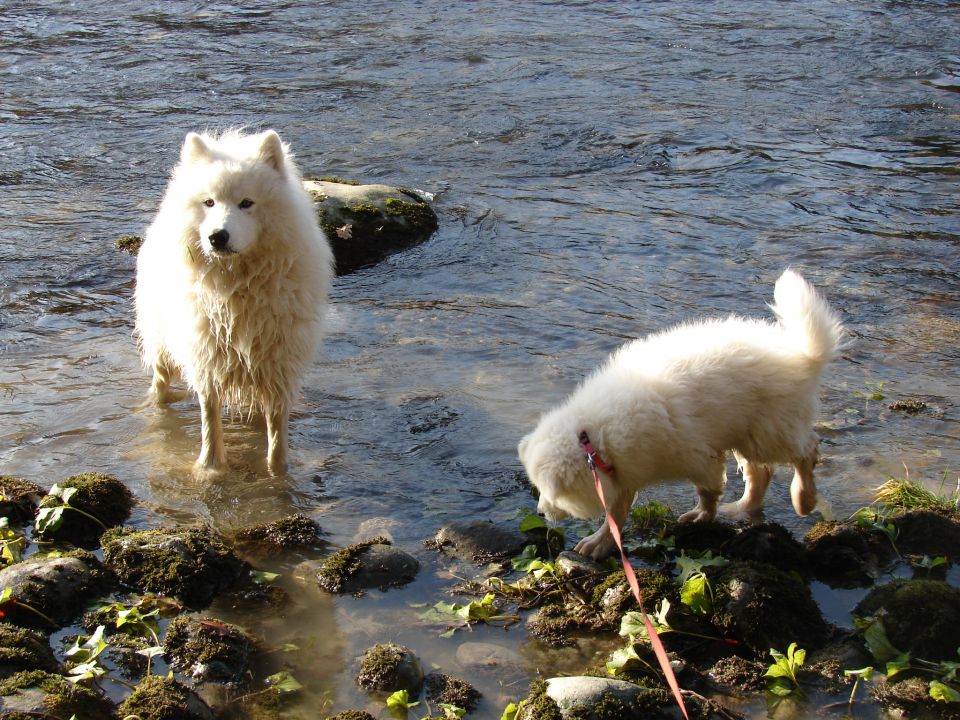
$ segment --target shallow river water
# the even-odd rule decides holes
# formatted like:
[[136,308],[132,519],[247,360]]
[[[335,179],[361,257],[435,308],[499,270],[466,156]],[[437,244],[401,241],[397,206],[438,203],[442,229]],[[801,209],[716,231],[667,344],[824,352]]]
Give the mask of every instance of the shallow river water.
[[[367,699],[353,686],[354,658],[374,642],[392,639],[412,645],[424,662],[458,676],[458,642],[495,641],[520,654],[515,670],[471,679],[485,694],[476,718],[498,718],[506,702],[524,695],[530,676],[584,668],[591,649],[547,651],[518,628],[441,637],[417,625],[411,604],[444,600],[445,565],[418,544],[445,522],[462,518],[510,521],[533,504],[515,455],[517,439],[611,350],[628,339],[701,314],[768,314],[773,282],[786,266],[798,267],[829,298],[851,329],[852,345],[825,375],[819,487],[838,517],[869,501],[872,488],[894,474],[952,491],[960,471],[960,263],[960,6],[953,2],[394,2],[64,2],[4,0],[0,13],[0,471],[46,485],[92,469],[120,476],[141,499],[134,524],[204,522],[224,531],[302,511],[319,521],[332,548],[385,531],[424,561],[419,579],[403,590],[334,599],[306,589],[296,617],[234,617],[279,642],[299,637],[306,648],[292,662],[313,709],[362,707]],[[142,233],[155,211],[184,134],[191,129],[274,126],[296,151],[305,173],[416,187],[434,195],[441,228],[425,245],[335,282],[330,334],[308,378],[291,425],[292,468],[278,480],[265,473],[261,434],[238,418],[227,426],[232,472],[210,483],[192,477],[200,417],[192,400],[163,413],[145,404],[148,375],[141,369],[132,335],[132,258],[112,248],[117,237]],[[791,512],[782,469],[768,499],[768,516],[801,534],[813,523]],[[680,510],[693,502],[693,488],[682,484],[650,494]],[[922,400],[927,408],[915,417],[889,409],[896,400]]]

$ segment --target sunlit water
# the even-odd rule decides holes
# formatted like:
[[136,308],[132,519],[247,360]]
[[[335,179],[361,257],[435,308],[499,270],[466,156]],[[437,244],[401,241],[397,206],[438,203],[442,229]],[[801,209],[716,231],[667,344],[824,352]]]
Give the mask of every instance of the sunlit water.
[[[623,340],[702,314],[767,314],[774,280],[786,265],[797,267],[828,296],[852,330],[853,345],[825,376],[820,489],[839,517],[864,504],[880,481],[905,473],[935,489],[953,489],[960,467],[958,156],[960,152],[960,15],[954,2],[385,3],[287,2],[259,12],[226,2],[5,2],[0,12],[0,472],[49,485],[79,471],[100,470],[123,478],[142,501],[133,523],[206,522],[224,530],[301,511],[317,519],[333,547],[385,530],[424,561],[419,579],[405,590],[333,599],[309,588],[299,591],[300,609],[280,617],[249,617],[214,608],[279,642],[298,637],[305,649],[291,659],[312,708],[362,707],[368,699],[353,686],[354,658],[375,642],[394,639],[412,646],[424,662],[473,681],[486,695],[476,718],[497,718],[508,700],[522,697],[532,674],[582,670],[595,648],[549,652],[522,631],[485,629],[443,640],[418,625],[409,604],[442,600],[449,564],[418,545],[446,521],[468,517],[512,522],[519,509],[533,507],[514,452],[519,436]],[[305,172],[417,187],[435,194],[441,229],[427,244],[335,283],[331,333],[308,379],[291,426],[293,462],[288,478],[266,476],[260,432],[238,419],[227,427],[233,471],[220,481],[200,482],[189,471],[198,447],[198,410],[191,400],[163,412],[150,406],[132,335],[132,258],[112,249],[115,238],[144,231],[187,130],[229,126],[276,127],[297,152]],[[497,642],[519,653],[517,665],[480,676],[457,666],[460,642]],[[782,483],[771,490],[767,515],[801,533],[813,522],[794,517]],[[692,487],[679,486],[651,495],[681,510],[693,501]],[[888,408],[898,399],[923,400],[928,409],[914,418]]]

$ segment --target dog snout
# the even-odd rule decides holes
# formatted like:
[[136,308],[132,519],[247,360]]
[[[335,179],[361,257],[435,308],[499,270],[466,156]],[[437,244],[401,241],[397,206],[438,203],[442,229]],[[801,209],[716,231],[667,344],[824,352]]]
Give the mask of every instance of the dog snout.
[[209,235],[208,239],[212,248],[217,251],[222,251],[226,250],[229,242],[230,236],[228,231],[224,229],[219,229]]

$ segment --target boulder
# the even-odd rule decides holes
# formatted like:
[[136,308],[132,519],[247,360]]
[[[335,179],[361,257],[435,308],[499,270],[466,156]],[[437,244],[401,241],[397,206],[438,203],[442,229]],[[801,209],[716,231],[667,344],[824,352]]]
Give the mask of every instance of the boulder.
[[374,539],[352,545],[337,552],[325,561],[316,574],[320,586],[327,591],[337,593],[353,593],[374,588],[382,590],[403,585],[413,580],[419,569],[419,561],[411,555],[402,550],[395,548],[385,538],[379,537]]
[[61,626],[81,614],[87,603],[108,593],[114,584],[113,579],[93,554],[79,550],[57,557],[34,557],[0,570],[0,588],[9,588],[10,596],[2,606],[3,617],[16,624],[46,630]]
[[201,609],[209,605],[216,595],[237,583],[246,569],[246,564],[211,531],[206,529],[160,529],[140,531],[125,529],[114,529],[104,534],[102,544],[105,564],[114,571],[123,583],[141,592],[150,592],[176,597],[193,609]]
[[462,559],[479,564],[505,559],[520,554],[527,543],[527,538],[517,528],[495,524],[491,521],[478,520],[476,521],[454,521],[441,528],[427,543]]
[[412,191],[381,184],[362,185],[331,178],[307,181],[303,184],[315,201],[320,224],[329,238],[335,258],[337,275],[343,275],[376,264],[389,255],[416,245],[426,240],[438,227],[436,214],[424,199]]
[[403,690],[414,696],[418,695],[422,687],[424,678],[420,661],[410,648],[392,643],[374,645],[361,658],[359,672],[355,681],[363,690],[390,693]]

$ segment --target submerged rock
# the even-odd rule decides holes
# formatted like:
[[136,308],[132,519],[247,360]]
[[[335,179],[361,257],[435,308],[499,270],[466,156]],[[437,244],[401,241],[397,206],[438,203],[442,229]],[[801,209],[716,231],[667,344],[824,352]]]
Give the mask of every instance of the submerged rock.
[[214,619],[195,618],[182,614],[172,621],[167,629],[164,641],[164,654],[172,667],[198,683],[213,682],[239,686],[247,673],[252,644],[245,632],[239,627]]
[[784,526],[773,523],[764,523],[740,528],[735,536],[728,541],[722,552],[724,556],[732,559],[767,563],[787,572],[794,571],[806,576],[809,570],[806,550]]
[[933,556],[944,555],[954,562],[960,562],[960,513],[929,510],[915,510],[893,518],[897,533],[896,543],[899,550],[903,553],[925,554]]
[[380,184],[362,185],[331,179],[307,180],[303,185],[315,200],[319,221],[330,241],[336,262],[337,275],[344,275],[379,262],[389,255],[425,241],[438,227],[436,214],[425,200],[412,191]]
[[400,586],[413,580],[419,568],[419,561],[404,551],[393,547],[385,538],[379,537],[374,539],[352,545],[337,552],[325,561],[316,574],[320,586],[327,591],[337,593],[351,593],[373,588],[385,590],[393,586]]
[[212,532],[205,529],[163,529],[140,531],[125,529],[113,529],[103,536],[104,563],[115,572],[122,582],[141,592],[150,592],[176,597],[193,609],[207,607],[216,595],[237,583],[247,566]]
[[937,662],[957,659],[957,649],[960,645],[960,589],[951,586],[944,582],[933,580],[907,580],[899,579],[874,589],[854,608],[854,614],[861,617],[875,617],[880,619],[890,642],[899,652],[909,652],[912,657]]
[[0,517],[7,517],[11,523],[28,523],[33,521],[36,509],[41,499],[47,493],[43,487],[35,483],[9,476],[0,476]]
[[[100,693],[79,684],[73,684],[61,676],[40,671],[18,673],[0,682],[0,718],[36,718],[40,720],[56,720],[73,717],[77,720],[108,720],[114,717],[114,705]],[[144,716],[141,720],[152,720]]]
[[213,720],[215,714],[194,691],[176,680],[149,674],[140,683],[131,695],[120,705],[119,716],[125,718],[133,716],[141,720]]
[[878,571],[879,566],[893,554],[888,542],[883,544],[854,525],[830,521],[823,521],[816,524],[807,534],[804,539],[812,572],[816,578],[832,586],[849,587],[868,586]]
[[21,627],[5,622],[0,622],[0,679],[5,679],[21,671],[40,670],[51,673],[58,673],[59,665],[55,658],[46,635],[38,631]]
[[68,502],[69,508],[62,511],[60,524],[51,524],[38,535],[46,540],[64,540],[88,549],[95,548],[106,529],[120,525],[128,518],[136,502],[135,497],[123,483],[111,476],[100,473],[85,473],[73,476],[58,484],[59,495],[48,494],[41,499],[39,509],[54,508],[65,505],[62,496],[63,491],[69,489],[73,491]]
[[319,535],[320,529],[319,523],[301,513],[272,522],[260,524],[237,531],[234,536],[234,545],[239,552],[261,559],[268,559],[276,556],[278,552],[288,552],[295,549],[312,548],[318,547],[322,542]]
[[479,564],[487,563],[508,558],[519,554],[527,543],[527,538],[516,528],[494,524],[490,521],[456,521],[443,526],[432,539],[425,542],[444,551],[450,552],[455,556]]
[[391,693],[401,690],[405,690],[414,695],[419,694],[424,678],[420,661],[410,648],[392,643],[374,645],[361,658],[359,672],[355,681],[363,690]]
[[0,570],[0,588],[10,588],[10,599],[2,606],[4,617],[18,625],[48,630],[53,626],[62,626],[83,612],[85,604],[108,593],[115,582],[94,555],[81,549],[58,557],[34,557]]

